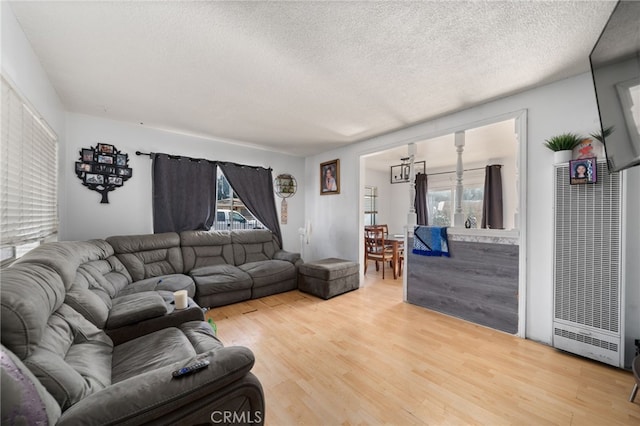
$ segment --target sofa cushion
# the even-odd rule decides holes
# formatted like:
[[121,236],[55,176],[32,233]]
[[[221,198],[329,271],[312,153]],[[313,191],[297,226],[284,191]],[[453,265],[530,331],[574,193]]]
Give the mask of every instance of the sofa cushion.
[[113,348],[111,340],[104,333],[67,305],[63,304],[49,319],[40,343],[28,357],[24,359],[24,363],[33,373],[64,410],[87,396],[104,388],[111,384],[111,357]]
[[296,277],[296,269],[294,265],[288,261],[276,260],[268,260],[264,261],[252,262],[239,266],[239,268],[248,273],[253,280],[253,287],[260,287],[270,285],[279,282],[288,280]]
[[183,363],[194,359],[199,354],[210,350],[222,348],[222,344],[216,337],[208,323],[200,321],[192,321],[184,324],[177,328],[173,327],[164,329],[138,338],[122,344],[115,347],[113,355],[113,370],[112,381],[116,383],[147,372],[179,362]]
[[280,248],[275,241],[272,231],[266,230],[237,230],[231,231],[235,265],[237,266],[252,262],[272,259],[274,255]]
[[106,241],[112,245],[118,259],[123,263],[130,274],[133,281],[137,281],[158,276],[183,273],[184,269],[180,244],[180,236],[176,233],[161,233],[161,234],[118,236],[109,237]]
[[118,297],[113,300],[113,306],[110,311],[106,326],[111,329],[137,323],[144,320],[161,316],[168,313],[167,304],[161,295],[156,292],[140,292]]
[[111,246],[104,240],[91,240],[89,241],[55,242],[44,244],[30,251],[14,262],[14,265],[24,263],[45,265],[56,271],[60,276],[67,290],[71,285],[76,276],[78,266],[90,260],[97,259],[104,259],[113,254]]
[[112,306],[112,299],[131,282],[131,277],[124,266],[113,254],[113,249],[109,246],[110,250],[106,253],[108,257],[101,259],[93,259],[79,265],[74,279],[71,286],[67,291],[65,302],[99,328],[104,328]]
[[18,357],[2,345],[0,351],[1,372],[0,381],[1,392],[0,415],[0,423],[4,425],[18,425],[55,424],[61,414],[61,409],[56,401]]
[[231,234],[227,231],[185,231],[180,233],[180,241],[183,257],[185,274],[194,269],[206,266],[228,264],[234,265],[233,252],[231,241]]
[[124,266],[116,256],[112,253],[109,257],[102,259],[93,259],[79,265],[77,270],[76,281],[81,280],[84,286],[85,281],[87,288],[96,291],[101,291],[110,299],[114,298],[122,289],[132,282],[132,278]]
[[112,375],[113,384],[141,374],[145,372],[166,366],[182,360],[187,360],[195,357],[196,353],[186,336],[178,328],[170,327],[129,341],[115,347],[113,352]]
[[182,274],[171,274],[173,275],[168,275],[145,279],[131,283],[118,294],[123,295],[149,291],[168,291],[172,293],[179,290],[186,290],[189,297],[193,297],[195,294],[195,285],[193,280],[190,276]]
[[240,268],[232,265],[216,265],[198,268],[191,271],[191,275],[197,285],[198,297],[212,294],[251,288],[253,283],[251,276]]
[[0,320],[2,344],[21,359],[26,358],[41,341],[46,329],[50,316],[64,304],[65,292],[63,281],[56,271],[47,265],[22,263],[13,265],[2,271],[2,285],[0,285],[0,295],[1,315]]

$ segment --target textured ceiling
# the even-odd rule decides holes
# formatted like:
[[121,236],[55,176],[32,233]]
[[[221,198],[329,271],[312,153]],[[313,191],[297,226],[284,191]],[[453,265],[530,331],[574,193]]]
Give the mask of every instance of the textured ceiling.
[[67,110],[137,123],[148,126],[259,146],[296,155],[310,155],[387,132],[589,70],[588,56],[616,3],[609,1],[554,1],[306,2],[230,2],[168,1],[11,2],[12,8]]

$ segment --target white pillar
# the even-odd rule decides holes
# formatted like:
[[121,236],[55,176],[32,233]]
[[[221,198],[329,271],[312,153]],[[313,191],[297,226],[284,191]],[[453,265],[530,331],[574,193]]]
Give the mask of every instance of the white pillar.
[[457,180],[456,187],[454,223],[454,227],[463,227],[465,221],[464,214],[462,211],[463,179],[463,165],[462,156],[465,144],[465,131],[455,132],[455,145],[457,153],[456,180]]
[[408,144],[409,166],[410,164],[409,181],[410,186],[409,191],[409,208],[407,218],[407,232],[412,236],[414,227],[417,223],[417,215],[415,209],[415,170],[414,163],[415,161],[416,147],[415,143]]
[[519,122],[520,118],[519,117],[514,120],[514,129],[516,148],[516,152],[515,159],[516,157],[515,174],[515,200],[514,225],[513,224],[514,229],[520,229],[520,216],[519,218],[520,208],[520,145]]

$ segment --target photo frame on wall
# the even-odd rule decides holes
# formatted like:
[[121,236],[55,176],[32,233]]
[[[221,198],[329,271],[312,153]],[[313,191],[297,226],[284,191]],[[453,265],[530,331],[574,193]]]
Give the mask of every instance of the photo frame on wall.
[[320,164],[320,194],[323,195],[340,194],[340,167],[339,159],[334,160],[328,161]]
[[81,160],[84,162],[93,162],[94,160],[94,155],[95,151],[92,149],[82,149],[81,152]]
[[597,182],[597,168],[596,157],[587,158],[571,160],[569,164],[570,184],[591,184]]
[[[410,174],[410,164],[400,164],[402,165],[391,166],[391,170],[390,183],[394,184],[397,183],[405,183],[409,182]],[[426,172],[426,161],[414,162],[414,167],[416,175],[420,173],[425,174]]]
[[97,143],[94,147],[86,148],[81,148],[79,152],[79,159],[75,163],[75,172],[77,176],[81,181],[83,185],[93,191],[100,193],[102,197],[100,203],[104,204],[109,203],[108,197],[108,193],[123,186],[126,181],[132,177],[132,169],[129,165],[129,159],[128,154],[120,151],[113,144]]

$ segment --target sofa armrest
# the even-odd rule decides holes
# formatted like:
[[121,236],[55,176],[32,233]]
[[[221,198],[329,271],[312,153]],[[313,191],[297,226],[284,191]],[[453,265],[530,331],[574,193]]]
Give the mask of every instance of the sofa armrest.
[[301,257],[300,253],[289,252],[284,250],[280,250],[276,252],[275,252],[272,259],[288,261],[296,265],[298,261],[301,261]]
[[222,410],[233,411],[229,398],[230,392],[235,395],[235,401],[243,400],[249,403],[235,407],[248,407],[253,413],[238,413],[246,418],[253,415],[254,423],[262,424],[264,419],[264,394],[258,381],[252,379],[250,371],[254,363],[253,353],[247,347],[226,347],[204,353],[197,358],[211,361],[208,367],[190,375],[179,378],[173,378],[171,372],[193,361],[189,360],[156,369],[114,384],[83,399],[66,410],[59,420],[58,425],[131,424],[175,424],[178,417],[190,423],[210,423],[213,413]]
[[167,307],[165,302],[161,295],[156,292],[141,292],[113,298],[113,305],[110,311],[106,324],[106,328],[118,328],[127,325],[134,324],[147,319],[161,316],[167,314]]
[[188,308],[180,310],[174,309],[173,311],[161,316],[152,318],[117,328],[104,330],[112,340],[114,345],[118,345],[141,336],[146,335],[159,330],[171,327],[178,327],[182,324],[192,321],[205,321],[205,317],[202,308],[195,303],[191,298],[188,298]]

